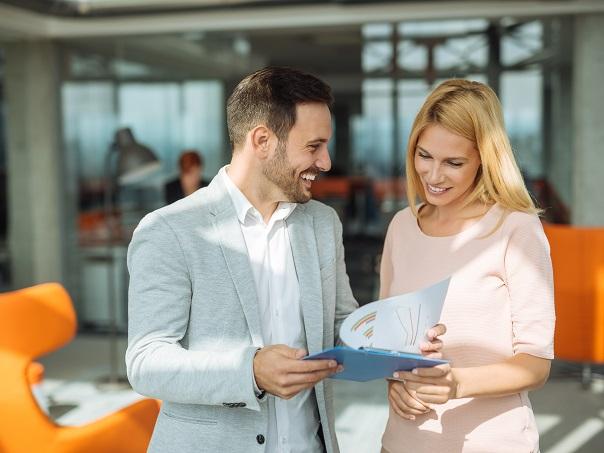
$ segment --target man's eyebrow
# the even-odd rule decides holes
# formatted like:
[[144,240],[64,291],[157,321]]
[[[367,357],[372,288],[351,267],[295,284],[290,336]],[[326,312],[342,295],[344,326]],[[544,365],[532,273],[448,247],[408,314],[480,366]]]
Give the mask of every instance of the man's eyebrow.
[[322,143],[327,143],[328,141],[327,139],[323,138],[316,138],[308,141],[307,144]]

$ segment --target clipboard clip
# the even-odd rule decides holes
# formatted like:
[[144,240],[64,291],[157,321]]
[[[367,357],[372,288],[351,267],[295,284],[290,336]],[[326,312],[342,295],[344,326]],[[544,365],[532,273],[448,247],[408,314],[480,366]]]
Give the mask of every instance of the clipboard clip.
[[389,349],[378,348],[361,346],[357,349],[369,352],[387,353],[390,354],[400,354],[400,351],[393,350]]

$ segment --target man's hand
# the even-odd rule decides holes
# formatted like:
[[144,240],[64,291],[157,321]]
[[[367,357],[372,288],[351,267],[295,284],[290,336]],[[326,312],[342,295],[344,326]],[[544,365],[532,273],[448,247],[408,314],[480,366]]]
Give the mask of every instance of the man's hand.
[[306,354],[305,350],[291,348],[285,345],[270,345],[259,350],[254,357],[253,366],[254,375],[258,388],[283,399],[290,399],[301,391],[312,387],[317,383],[335,373],[341,369],[335,360],[301,360]]
[[443,342],[438,338],[446,333],[446,326],[443,324],[438,324],[431,328],[427,331],[426,336],[429,342],[424,342],[420,344],[420,351],[425,357],[438,359],[442,359],[442,354]]

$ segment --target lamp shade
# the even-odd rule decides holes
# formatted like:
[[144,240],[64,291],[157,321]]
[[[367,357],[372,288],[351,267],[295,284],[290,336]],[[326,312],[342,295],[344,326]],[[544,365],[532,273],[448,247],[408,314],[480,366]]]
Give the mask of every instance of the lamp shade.
[[154,172],[160,168],[161,164],[159,160],[149,148],[136,142],[131,130],[128,128],[118,129],[115,135],[115,146],[118,152],[117,171],[117,175],[118,183],[123,185],[135,183],[140,181],[146,176]]

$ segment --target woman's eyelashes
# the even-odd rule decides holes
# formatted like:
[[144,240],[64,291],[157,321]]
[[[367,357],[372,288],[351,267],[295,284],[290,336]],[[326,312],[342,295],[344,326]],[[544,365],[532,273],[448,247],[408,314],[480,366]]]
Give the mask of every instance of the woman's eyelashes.
[[[458,161],[454,160],[447,160],[446,163],[450,166],[454,168],[459,168],[463,166],[463,162]],[[419,153],[418,151],[418,156],[422,159],[427,160],[432,159],[432,156],[431,156],[420,151]]]

